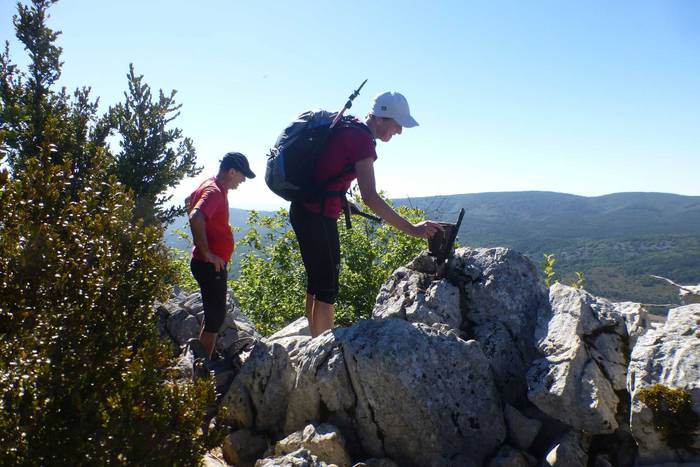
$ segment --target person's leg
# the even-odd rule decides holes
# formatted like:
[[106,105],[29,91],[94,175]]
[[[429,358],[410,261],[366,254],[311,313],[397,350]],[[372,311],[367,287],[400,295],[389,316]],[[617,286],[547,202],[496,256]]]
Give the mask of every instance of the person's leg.
[[334,305],[339,290],[340,246],[337,222],[331,219],[322,218],[319,233],[321,237],[318,242],[317,270],[322,271],[321,275],[316,278],[316,291],[313,312],[313,316],[315,336],[333,328],[334,324]]
[[292,203],[290,207],[290,222],[297,238],[302,259],[306,274],[306,283],[305,312],[307,319],[310,334],[314,336],[315,324],[314,326],[313,311],[315,298],[311,287],[310,274],[313,274],[312,263],[312,254],[315,247],[313,239],[313,228],[312,224],[313,220],[308,212],[301,206],[296,203]]
[[313,307],[313,329],[310,329],[312,337],[316,337],[324,332],[333,328],[334,322],[334,305],[315,299]]
[[307,291],[305,305],[305,309],[311,336],[316,337],[326,330],[333,328],[334,303],[338,292],[338,275],[340,259],[338,231],[336,221],[317,214],[312,213],[293,203],[290,212],[290,220],[298,241],[302,258],[307,275]]
[[225,315],[227,287],[227,272],[226,268],[216,272],[213,265],[202,261],[192,260],[191,266],[193,274],[200,286],[204,312],[204,317],[199,335],[199,339],[203,346],[208,357],[211,358],[214,350],[217,336],[220,328],[223,323]]
[[206,352],[207,356],[211,359],[212,354],[215,347],[216,340],[218,333],[214,332],[209,332],[205,331],[205,327],[203,324],[199,335],[199,339],[203,346]]
[[313,315],[314,303],[315,299],[314,296],[307,292],[305,302],[305,309],[309,330],[310,334],[313,336],[314,331],[315,327],[314,326]]

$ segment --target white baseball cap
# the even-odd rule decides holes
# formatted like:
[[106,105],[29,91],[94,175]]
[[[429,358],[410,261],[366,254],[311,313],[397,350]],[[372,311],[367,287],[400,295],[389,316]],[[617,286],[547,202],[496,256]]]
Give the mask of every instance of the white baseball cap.
[[373,107],[370,114],[377,117],[390,118],[394,119],[400,126],[407,128],[418,126],[418,122],[410,115],[409,106],[407,100],[400,92],[388,91],[375,96]]

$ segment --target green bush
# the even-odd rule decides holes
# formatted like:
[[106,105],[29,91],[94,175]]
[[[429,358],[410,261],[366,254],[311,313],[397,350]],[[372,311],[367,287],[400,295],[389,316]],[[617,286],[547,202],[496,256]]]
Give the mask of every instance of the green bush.
[[[239,243],[251,249],[241,256],[240,277],[232,281],[231,285],[242,308],[255,323],[259,331],[266,335],[280,329],[290,322],[304,315],[305,283],[305,273],[296,237],[288,222],[288,212],[282,209],[273,216],[262,216],[253,211],[248,219],[249,229]],[[335,322],[340,325],[349,325],[361,318],[369,318],[379,289],[396,268],[407,263],[426,247],[425,241],[401,233],[386,224],[377,224],[365,218],[354,216],[352,230],[345,229],[343,217],[339,218],[341,252],[340,292],[336,305]],[[402,207],[397,210],[413,223],[424,217],[422,211]],[[367,209],[356,200],[362,209]]]
[[25,170],[11,178],[6,170],[0,173],[0,297],[0,465],[74,465],[85,464],[194,465],[204,452],[204,439],[196,433],[204,415],[205,405],[213,399],[211,384],[177,386],[169,382],[167,348],[160,342],[154,324],[153,301],[166,296],[165,281],[172,275],[168,255],[160,240],[161,230],[132,224],[132,203],[114,179],[106,180],[98,174],[82,180],[87,188],[73,199],[63,191],[72,183],[70,168],[28,158]]

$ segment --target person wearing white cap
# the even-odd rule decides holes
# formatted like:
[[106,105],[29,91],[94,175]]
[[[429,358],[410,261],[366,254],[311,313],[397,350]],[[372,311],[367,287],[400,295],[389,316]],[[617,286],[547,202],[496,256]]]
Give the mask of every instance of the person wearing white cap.
[[412,224],[393,210],[377,193],[373,166],[377,156],[375,148],[376,138],[386,143],[405,128],[417,127],[418,123],[411,115],[407,100],[401,93],[391,91],[376,95],[371,111],[363,123],[355,119],[355,124],[337,128],[327,142],[316,163],[313,179],[329,193],[340,193],[344,196],[328,196],[321,201],[293,202],[290,208],[290,220],[298,240],[307,276],[306,314],[309,322],[310,333],[314,337],[333,327],[334,319],[334,305],[339,288],[340,248],[337,226],[345,193],[356,178],[364,203],[388,223],[404,233],[421,238],[428,238],[443,227],[438,223],[430,220]]

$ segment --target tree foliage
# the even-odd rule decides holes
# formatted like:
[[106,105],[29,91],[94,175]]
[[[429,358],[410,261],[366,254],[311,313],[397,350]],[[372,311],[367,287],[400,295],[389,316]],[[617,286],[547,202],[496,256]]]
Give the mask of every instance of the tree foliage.
[[57,92],[50,88],[60,74],[60,49],[53,44],[58,34],[46,27],[47,9],[54,1],[34,0],[30,6],[19,5],[14,21],[18,36],[30,54],[29,73],[22,72],[9,60],[9,46],[5,48],[0,67],[0,142],[9,166],[0,171],[0,419],[0,465],[81,465],[86,464],[195,465],[206,447],[198,431],[207,403],[214,399],[213,389],[209,383],[175,385],[168,369],[170,353],[158,337],[154,324],[153,301],[167,295],[166,281],[173,273],[167,252],[161,241],[162,229],[135,222],[132,195],[110,172],[111,158],[103,142],[107,131],[103,120],[96,117],[96,102],[90,102],[88,89],[77,90],[72,98],[63,90]]
[[[283,209],[269,217],[252,212],[248,221],[249,229],[239,244],[245,244],[251,249],[241,257],[240,277],[232,282],[232,287],[242,307],[263,334],[272,333],[295,319],[304,316],[305,274],[296,237],[289,223],[287,211]],[[377,224],[365,218],[353,217],[353,229],[345,229],[343,217],[339,221],[341,253],[340,293],[336,305],[336,324],[349,325],[359,319],[369,318],[379,289],[394,270],[414,258],[425,246],[424,241],[401,233],[386,224]],[[424,217],[420,210],[399,207],[400,213],[414,223]],[[365,208],[357,199],[355,203]]]
[[160,89],[158,99],[154,101],[149,85],[143,82],[143,76],[135,74],[132,63],[128,74],[128,92],[124,93],[125,101],[110,108],[109,119],[111,126],[116,129],[120,137],[121,152],[115,155],[116,164],[115,168],[118,179],[134,193],[136,205],[135,215],[149,223],[159,221],[168,224],[176,217],[185,213],[185,206],[163,207],[173,197],[162,194],[168,189],[175,186],[185,176],[191,177],[201,173],[202,167],[197,167],[195,150],[191,139],[182,137],[182,131],[178,128],[168,128],[169,124],[178,117],[181,106],[175,103],[176,90],[171,91],[170,95],[166,95]]

